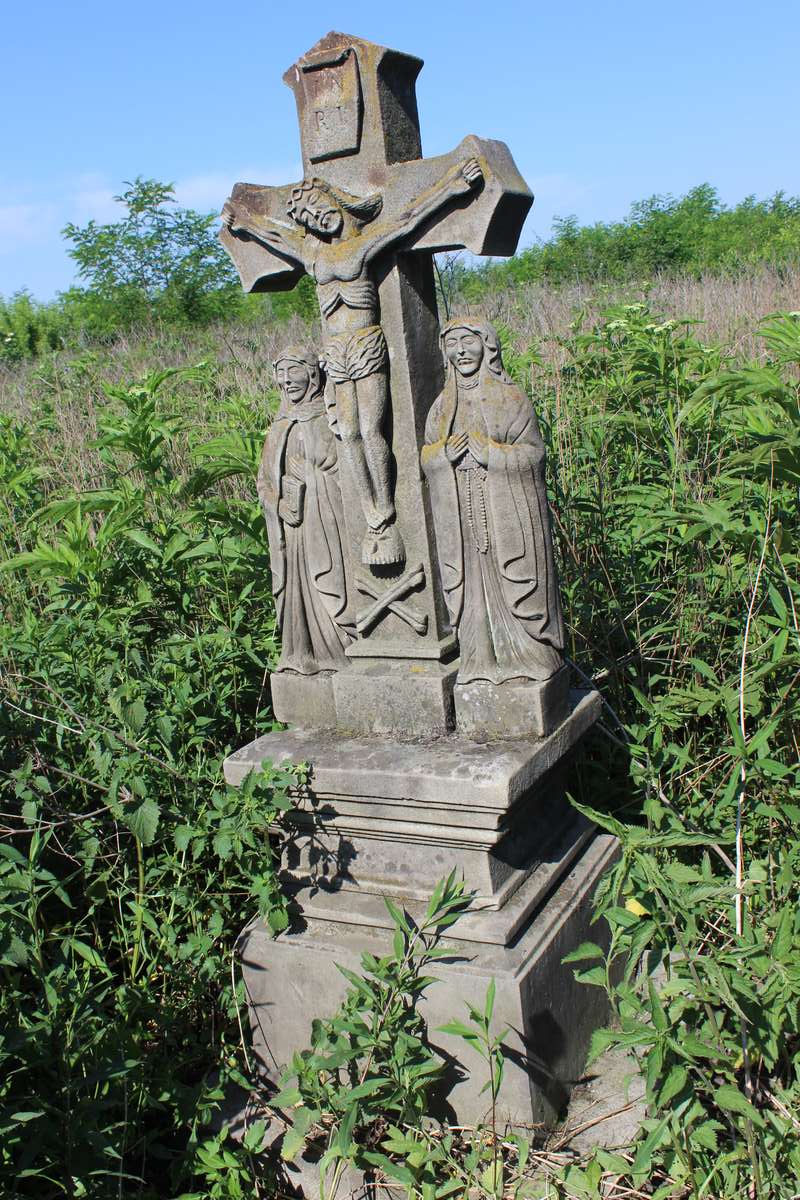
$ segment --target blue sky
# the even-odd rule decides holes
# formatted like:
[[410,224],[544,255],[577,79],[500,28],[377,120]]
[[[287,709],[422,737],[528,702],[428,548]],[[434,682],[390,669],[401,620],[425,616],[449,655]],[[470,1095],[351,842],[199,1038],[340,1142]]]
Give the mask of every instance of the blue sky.
[[749,194],[800,193],[798,142],[800,6],[795,0],[672,0],[671,4],[534,0],[468,0],[338,1],[325,7],[288,0],[191,1],[31,0],[4,6],[0,78],[0,109],[4,116],[0,156],[0,295],[26,287],[43,300],[74,282],[74,271],[59,231],[67,221],[113,220],[122,181],[141,175],[175,183],[180,202],[205,211],[217,210],[235,181],[290,182],[300,171],[295,104],[281,73],[329,29],[335,28],[419,55],[426,63],[417,85],[425,154],[444,153],[469,132],[506,141],[537,197],[522,242],[548,237],[554,215],[576,214],[582,222],[620,218],[633,201],[657,192],[678,194],[708,180],[729,204]]

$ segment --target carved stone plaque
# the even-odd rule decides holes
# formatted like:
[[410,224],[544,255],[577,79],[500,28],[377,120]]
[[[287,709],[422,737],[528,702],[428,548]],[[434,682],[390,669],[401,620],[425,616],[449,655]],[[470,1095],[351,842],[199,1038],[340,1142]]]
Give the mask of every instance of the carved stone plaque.
[[299,81],[303,92],[296,91],[302,134],[302,143],[311,163],[357,153],[360,145],[362,110],[362,99],[358,63],[354,48],[346,47],[307,56],[299,65]]

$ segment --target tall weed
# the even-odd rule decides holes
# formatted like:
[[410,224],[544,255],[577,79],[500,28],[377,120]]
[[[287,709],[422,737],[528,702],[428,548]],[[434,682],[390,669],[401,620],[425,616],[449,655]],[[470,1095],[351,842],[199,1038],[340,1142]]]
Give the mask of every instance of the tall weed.
[[[204,456],[202,470],[176,469],[174,441],[191,433],[177,398],[183,386],[209,383],[209,367],[188,371],[161,371],[130,387],[107,385],[94,451],[100,485],[55,499],[48,491],[48,470],[37,464],[37,439],[51,431],[47,412],[32,431],[4,416],[0,460],[4,622],[0,642],[0,734],[4,840],[0,845],[0,972],[3,976],[0,1054],[0,1175],[8,1194],[46,1196],[169,1195],[192,1174],[188,1147],[220,1094],[219,1077],[241,1078],[241,991],[232,949],[242,925],[258,910],[276,930],[286,922],[267,831],[285,807],[293,776],[270,767],[241,791],[227,788],[220,775],[223,754],[272,723],[263,685],[275,644],[267,559],[257,504],[209,492],[208,480],[230,472],[231,463]],[[262,430],[237,441],[253,458]]]
[[[293,783],[274,769],[242,795],[227,792],[218,773],[224,752],[271,725],[263,680],[276,649],[265,544],[251,482],[266,418],[267,366],[277,334],[254,326],[181,344],[167,332],[100,352],[55,356],[5,374],[0,458],[0,524],[7,563],[0,575],[4,615],[0,641],[3,818],[1,1167],[20,1195],[169,1195],[182,1188],[223,1196],[255,1192],[257,1137],[240,1152],[200,1128],[220,1093],[213,1071],[241,1072],[233,936],[258,907],[280,927],[282,908],[265,838]],[[582,772],[598,821],[619,835],[624,853],[597,901],[614,932],[608,957],[584,945],[578,967],[588,985],[609,988],[619,1022],[595,1044],[632,1046],[647,1078],[649,1114],[636,1145],[549,1173],[550,1195],[651,1192],[665,1196],[792,1196],[798,1171],[798,877],[800,640],[797,548],[800,322],[790,314],[766,320],[758,352],[748,361],[674,310],[667,320],[639,300],[579,312],[535,327],[508,297],[500,303],[509,367],[535,398],[549,450],[551,490],[572,662],[603,691],[605,715]],[[435,1169],[420,1161],[406,1187],[461,1187],[449,1149]],[[490,1177],[465,1177],[491,1193],[499,1186],[494,1141],[481,1133],[475,1162],[493,1166]],[[430,1136],[398,1127],[393,1154],[416,1163]],[[155,369],[157,360],[186,364],[178,374]],[[125,383],[134,364],[144,382]]]

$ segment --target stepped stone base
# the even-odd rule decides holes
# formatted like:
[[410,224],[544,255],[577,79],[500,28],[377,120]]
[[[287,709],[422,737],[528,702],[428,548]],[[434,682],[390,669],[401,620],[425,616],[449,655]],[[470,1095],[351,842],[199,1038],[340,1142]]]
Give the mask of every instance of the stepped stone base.
[[233,754],[225,764],[225,778],[234,786],[263,762],[311,764],[307,784],[295,790],[295,807],[273,833],[283,839],[281,873],[291,899],[291,928],[275,940],[259,923],[243,933],[242,952],[256,1048],[264,1069],[275,1081],[296,1050],[307,1047],[312,1018],[334,1013],[347,986],[335,964],[358,969],[360,953],[386,954],[393,926],[382,897],[390,895],[416,918],[421,914],[437,882],[455,868],[474,897],[469,910],[450,931],[451,957],[434,971],[438,979],[424,1004],[431,1039],[447,1064],[447,1078],[435,1102],[437,1115],[469,1124],[484,1116],[485,1067],[459,1039],[435,1032],[438,1026],[464,1014],[464,1000],[481,1005],[491,978],[497,980],[496,1024],[508,1028],[501,1116],[517,1124],[555,1120],[583,1066],[591,1033],[606,1017],[606,996],[598,989],[575,983],[572,968],[561,964],[562,957],[583,940],[602,941],[603,931],[590,925],[592,891],[617,851],[615,842],[574,811],[565,798],[565,778],[578,744],[600,713],[598,693],[574,691],[565,700],[566,716],[547,737],[498,739],[484,744],[456,735],[409,740],[302,729],[270,733]]
[[[508,945],[451,939],[452,957],[430,970],[437,979],[425,997],[421,1011],[427,1021],[431,1042],[448,1066],[439,1093],[433,1100],[431,1115],[468,1125],[486,1117],[486,1063],[459,1038],[436,1031],[450,1020],[467,1017],[465,1002],[482,1007],[490,980],[497,981],[494,1027],[510,1029],[504,1043],[505,1067],[498,1112],[500,1120],[517,1125],[554,1122],[566,1104],[573,1084],[582,1076],[591,1033],[607,1019],[606,996],[600,989],[576,983],[571,967],[560,960],[583,940],[603,941],[604,930],[590,925],[592,893],[603,872],[618,854],[615,840],[608,835],[596,835]],[[260,923],[250,927],[242,936],[241,951],[256,1052],[269,1077],[276,1080],[296,1050],[308,1047],[312,1018],[334,1013],[348,987],[336,964],[358,971],[361,953],[387,954],[391,941],[377,898],[373,898],[374,927],[305,915],[290,931],[273,939]],[[491,921],[492,913],[474,913],[471,937],[479,935],[481,920]],[[462,933],[459,922],[452,933]]]

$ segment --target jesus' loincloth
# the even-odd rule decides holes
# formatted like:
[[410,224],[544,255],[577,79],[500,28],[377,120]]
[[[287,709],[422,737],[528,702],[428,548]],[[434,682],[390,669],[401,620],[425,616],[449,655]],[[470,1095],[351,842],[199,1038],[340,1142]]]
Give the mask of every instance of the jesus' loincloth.
[[387,367],[388,355],[384,334],[380,325],[373,325],[354,331],[348,331],[332,335],[325,346],[324,353],[325,366],[328,378],[335,383],[342,383],[361,379]]

